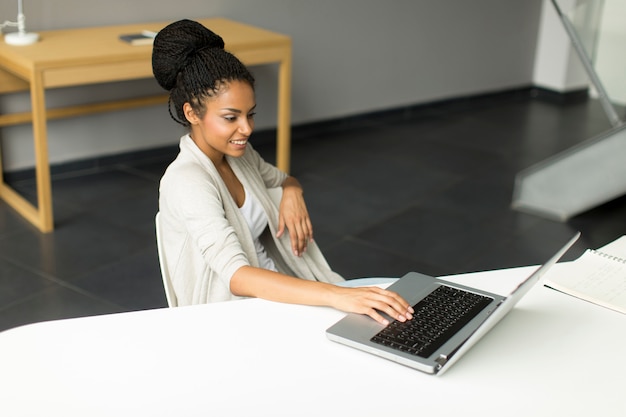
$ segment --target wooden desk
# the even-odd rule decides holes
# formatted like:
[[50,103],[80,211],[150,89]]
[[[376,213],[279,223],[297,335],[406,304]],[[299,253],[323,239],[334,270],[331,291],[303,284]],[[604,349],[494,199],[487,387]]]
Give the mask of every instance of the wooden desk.
[[[121,100],[110,102],[51,109],[46,109],[45,94],[46,89],[139,79],[153,77],[151,65],[152,48],[148,46],[131,46],[119,40],[119,34],[138,32],[145,29],[157,31],[171,22],[129,25],[40,32],[41,39],[38,43],[28,46],[12,46],[0,41],[0,94],[30,90],[32,112],[0,115],[0,127],[32,122],[33,129],[38,205],[33,205],[0,179],[0,197],[43,232],[51,232],[54,227],[47,139],[47,120],[113,110],[118,110],[167,102],[167,95]],[[197,20],[224,38],[227,50],[235,54],[247,65],[279,63],[278,83],[277,158],[277,166],[285,172],[289,172],[290,152],[291,39],[287,36],[222,18],[211,18]]]

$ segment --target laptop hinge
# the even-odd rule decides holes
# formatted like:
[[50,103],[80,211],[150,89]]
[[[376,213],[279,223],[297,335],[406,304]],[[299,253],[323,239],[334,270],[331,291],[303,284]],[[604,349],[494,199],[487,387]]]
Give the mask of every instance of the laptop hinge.
[[447,356],[442,354],[438,355],[440,356],[434,361],[438,364],[437,368],[440,369],[443,367],[448,360]]
[[461,347],[468,339],[466,339],[461,343],[451,352],[447,355],[443,354],[440,354],[438,358],[434,360],[438,365],[438,369],[440,369],[448,362],[450,358],[452,358]]

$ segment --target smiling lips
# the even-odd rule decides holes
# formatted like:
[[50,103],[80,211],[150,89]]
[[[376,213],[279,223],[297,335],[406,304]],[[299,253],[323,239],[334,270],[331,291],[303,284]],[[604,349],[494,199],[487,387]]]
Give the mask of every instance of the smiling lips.
[[230,142],[235,145],[241,146],[245,146],[246,145],[248,140],[246,139],[241,139],[239,140],[231,140]]

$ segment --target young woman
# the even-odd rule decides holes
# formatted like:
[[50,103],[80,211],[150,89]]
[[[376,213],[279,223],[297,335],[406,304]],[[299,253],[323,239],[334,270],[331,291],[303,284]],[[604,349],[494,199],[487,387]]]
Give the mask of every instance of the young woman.
[[253,76],[237,58],[225,50],[222,38],[197,22],[182,19],[161,30],[154,41],[152,61],[154,75],[159,84],[170,93],[170,116],[190,131],[181,138],[179,154],[166,171],[161,181],[159,203],[161,233],[172,282],[179,305],[237,299],[241,297],[257,297],[280,302],[330,306],[347,312],[364,313],[382,323],[386,322],[380,312],[402,321],[411,319],[412,308],[396,293],[374,287],[346,288],[335,285],[344,279],[331,270],[313,239],[313,231],[299,182],[263,160],[249,142],[254,126],[255,100]]

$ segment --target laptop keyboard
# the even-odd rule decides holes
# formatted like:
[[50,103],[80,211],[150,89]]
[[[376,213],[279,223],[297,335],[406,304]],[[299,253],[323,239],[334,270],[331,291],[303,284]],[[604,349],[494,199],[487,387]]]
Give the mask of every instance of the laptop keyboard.
[[446,286],[440,286],[430,294],[413,306],[414,310],[413,319],[403,322],[395,320],[373,337],[370,341],[417,356],[427,358],[481,311],[491,302],[492,298],[466,291]]

